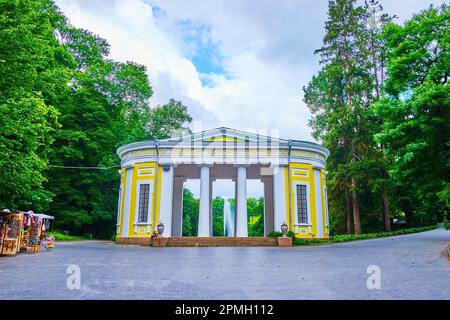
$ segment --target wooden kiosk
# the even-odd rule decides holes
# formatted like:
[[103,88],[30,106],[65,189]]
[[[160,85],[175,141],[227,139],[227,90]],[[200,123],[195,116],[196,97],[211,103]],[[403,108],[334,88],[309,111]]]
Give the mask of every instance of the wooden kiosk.
[[16,255],[19,251],[20,245],[20,241],[22,234],[21,230],[22,228],[23,213],[15,212],[11,212],[8,210],[3,210],[0,214],[0,255]]

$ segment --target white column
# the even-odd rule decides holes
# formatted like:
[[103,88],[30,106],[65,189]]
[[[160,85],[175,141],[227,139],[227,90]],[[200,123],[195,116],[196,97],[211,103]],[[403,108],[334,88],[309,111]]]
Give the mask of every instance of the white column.
[[237,194],[236,199],[237,199],[236,222],[236,237],[248,237],[248,233],[247,200],[247,191],[246,180],[247,174],[246,170],[247,170],[245,166],[241,166],[237,168]]
[[235,197],[234,214],[232,218],[233,234],[232,236],[235,237],[236,235],[236,225],[237,209],[238,205],[237,192],[237,178],[234,178],[233,180],[235,189],[234,192]]
[[210,195],[209,184],[210,168],[205,165],[200,167],[200,195],[199,212],[198,233],[198,237],[210,237]]
[[322,197],[321,176],[321,171],[320,173],[321,168],[314,167],[314,180],[315,196],[316,218],[317,230],[316,237],[321,238],[325,237],[324,236],[324,231],[323,233],[324,225],[323,212],[322,201]]
[[274,227],[275,231],[281,231],[281,225],[284,223],[290,223],[286,219],[287,212],[286,195],[289,192],[286,190],[285,167],[276,167],[274,171],[273,185],[274,189]]
[[182,231],[183,209],[183,192],[184,182],[186,181],[185,177],[174,177],[173,196],[173,200],[172,211],[173,209],[172,218],[172,231],[171,235],[175,237],[182,237]]
[[264,236],[268,236],[270,232],[275,230],[274,221],[274,202],[273,191],[274,193],[273,184],[273,178],[266,177],[262,179],[264,186]]
[[121,236],[124,237],[128,237],[129,232],[128,231],[130,223],[130,210],[131,194],[132,182],[133,184],[132,177],[132,168],[126,168],[126,181],[125,192],[124,205],[123,218],[122,231]]
[[174,170],[173,166],[166,167],[168,168],[163,167],[161,179],[161,194],[159,195],[160,201],[160,210],[159,221],[157,223],[161,222],[164,226],[164,231],[163,236],[168,236],[169,238],[172,234],[172,228],[173,212],[172,208],[173,202],[173,190],[174,174]]
[[213,183],[215,179],[214,178],[210,178],[209,189],[209,195],[210,203],[209,201],[210,209],[210,234],[211,236],[215,235],[213,233]]

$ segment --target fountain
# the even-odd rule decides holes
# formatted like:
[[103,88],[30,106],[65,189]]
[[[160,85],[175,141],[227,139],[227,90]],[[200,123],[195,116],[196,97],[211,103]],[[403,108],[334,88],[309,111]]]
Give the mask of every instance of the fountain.
[[235,232],[234,227],[234,225],[235,207],[230,205],[230,199],[226,198],[224,200],[224,233],[225,237],[234,237]]

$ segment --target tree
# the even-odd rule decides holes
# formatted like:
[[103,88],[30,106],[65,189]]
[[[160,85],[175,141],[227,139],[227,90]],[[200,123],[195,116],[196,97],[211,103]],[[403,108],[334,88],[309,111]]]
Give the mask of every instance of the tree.
[[[10,181],[9,185],[0,191],[0,204],[5,207],[39,210],[45,210],[56,216],[56,227],[78,233],[90,233],[103,238],[110,237],[114,230],[119,180],[115,168],[119,162],[116,152],[117,147],[125,143],[152,138],[165,138],[191,120],[181,102],[171,101],[168,105],[152,109],[147,101],[153,94],[145,67],[132,62],[120,63],[108,59],[109,47],[107,41],[89,31],[73,27],[51,0],[1,0],[0,5],[0,37],[2,48],[0,55],[0,74],[1,116],[0,142],[5,151],[0,163],[2,181]],[[114,167],[110,170],[85,170],[86,167]],[[152,130],[154,120],[163,130]]]
[[[373,77],[374,81],[373,85],[375,93],[375,103],[382,97],[386,75],[387,51],[385,42],[382,36],[383,29],[397,17],[383,13],[383,8],[377,0],[365,1],[366,18],[366,23],[368,30],[369,41],[368,42],[371,62],[373,69]],[[389,190],[391,182],[388,176],[388,160],[385,156],[381,158],[379,152],[375,155],[378,159],[377,164],[380,169],[380,176],[375,180],[374,187],[381,190],[383,201],[383,208],[384,228],[385,232],[391,231],[390,220],[390,209]],[[384,154],[385,145],[382,142],[379,146],[379,151]],[[376,124],[383,124],[383,118],[378,118]]]
[[218,236],[223,237],[224,235],[224,209],[225,199],[221,197],[215,197],[212,202],[213,218],[213,236]]
[[199,205],[199,200],[194,198],[192,193],[189,189],[185,188],[183,190],[183,224],[182,229],[183,227],[182,236],[197,236],[198,232]]
[[[326,32],[323,41],[324,45],[315,53],[320,55],[323,67],[304,90],[304,100],[313,114],[310,124],[315,138],[323,141],[324,145],[329,148],[331,153],[327,163],[330,206],[331,211],[335,216],[330,220],[335,223],[345,220],[347,233],[361,233],[363,225],[369,227],[370,212],[378,211],[382,201],[372,201],[383,194],[385,226],[389,225],[389,205],[387,195],[386,179],[382,179],[386,166],[386,162],[382,156],[381,147],[375,143],[373,136],[379,130],[380,120],[374,115],[373,104],[379,97],[384,71],[384,48],[378,38],[382,27],[391,18],[381,13],[382,7],[375,1],[371,1],[362,6],[357,6],[355,0],[331,0],[329,4],[328,20],[325,25]],[[362,218],[361,212],[366,213]],[[373,21],[380,21],[379,25]]]
[[192,118],[187,112],[187,107],[182,104],[182,102],[171,99],[168,103],[162,106],[159,106],[153,109],[150,115],[149,124],[149,130],[151,138],[156,139],[169,138],[173,132],[176,132],[177,130],[184,129],[183,125],[187,122],[191,122]]
[[[116,172],[119,161],[115,150],[122,144],[141,140],[166,138],[192,120],[183,104],[174,100],[165,105],[151,108],[148,101],[153,93],[145,67],[132,62],[122,63],[108,59],[109,47],[107,41],[87,30],[73,27],[52,0],[0,0],[0,145],[2,152],[0,163],[0,179],[9,182],[0,189],[0,206],[15,209],[45,210],[56,216],[56,227],[78,233],[90,233],[101,238],[110,237],[114,230],[119,179]],[[107,170],[90,170],[90,168],[111,168]]]
[[52,23],[54,19],[54,8],[51,1],[13,0],[0,0],[0,147],[1,151],[0,166],[0,180],[2,184],[0,191],[0,204],[1,208],[42,210],[51,199],[51,193],[44,189],[43,184],[46,180],[43,172],[48,166],[48,155],[53,138],[53,134],[58,128],[58,113],[55,107],[55,96],[64,89],[70,77],[70,68],[73,64],[73,60],[68,51],[54,38]]
[[449,213],[450,185],[449,139],[450,135],[450,90],[448,80],[450,72],[450,5],[444,4],[438,8],[432,7],[417,14],[402,26],[391,23],[385,28],[383,36],[388,50],[388,77],[386,83],[386,94],[377,106],[377,114],[384,119],[382,130],[377,136],[377,140],[386,146],[385,153],[392,163],[390,173],[394,183],[400,209],[406,213],[407,220],[412,224],[434,223]]
[[249,223],[249,227],[248,232],[249,236],[254,237],[259,237],[264,236],[264,197],[257,198],[259,199],[253,198],[247,198],[247,208],[248,220],[253,219],[256,223]]

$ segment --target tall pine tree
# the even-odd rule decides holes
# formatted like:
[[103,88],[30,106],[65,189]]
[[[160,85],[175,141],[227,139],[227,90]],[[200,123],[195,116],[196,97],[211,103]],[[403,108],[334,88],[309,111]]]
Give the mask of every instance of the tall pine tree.
[[[339,225],[342,220],[346,220],[346,232],[362,233],[361,211],[366,212],[363,223],[367,225],[377,225],[379,220],[385,219],[385,228],[389,230],[389,205],[386,180],[382,176],[386,171],[385,160],[382,156],[381,147],[375,143],[373,136],[379,129],[380,121],[373,113],[373,104],[380,97],[384,71],[384,51],[379,36],[383,25],[388,21],[389,17],[381,13],[382,9],[376,1],[371,1],[363,6],[358,6],[355,0],[330,0],[328,19],[325,25],[326,34],[323,40],[323,47],[315,52],[320,55],[323,67],[304,90],[304,99],[313,114],[310,124],[315,138],[320,139],[331,152],[327,165],[331,207],[333,214],[331,221]],[[381,216],[379,210],[385,212]]]

